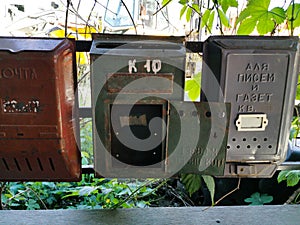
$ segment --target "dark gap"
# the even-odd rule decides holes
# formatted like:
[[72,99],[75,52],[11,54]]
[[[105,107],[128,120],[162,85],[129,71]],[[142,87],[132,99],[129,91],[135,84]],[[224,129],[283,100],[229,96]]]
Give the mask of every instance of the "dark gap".
[[3,163],[8,171],[10,170],[6,161],[3,157],[2,159]]
[[55,171],[55,168],[52,158],[49,158],[50,165],[52,170]]
[[14,160],[16,166],[19,172],[20,170],[21,172],[21,169],[19,165],[18,161],[15,157]]
[[26,158],[25,160],[27,164],[29,170],[32,171],[32,168],[30,163],[28,159]]
[[39,158],[37,158],[38,163],[41,171],[43,171],[44,170],[41,162]]

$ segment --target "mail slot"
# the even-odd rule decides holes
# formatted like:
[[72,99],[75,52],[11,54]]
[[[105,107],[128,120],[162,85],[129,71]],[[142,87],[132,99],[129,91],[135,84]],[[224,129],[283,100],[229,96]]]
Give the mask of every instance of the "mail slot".
[[284,161],[288,145],[289,132],[297,83],[298,71],[298,37],[275,37],[215,36],[208,39],[204,44],[203,57],[202,88],[202,100],[207,101],[231,102],[231,116],[229,128],[227,162],[225,176],[264,177],[270,176],[275,172],[277,165]]
[[0,41],[0,163],[0,180],[6,181],[25,180],[73,181],[80,179],[81,169],[80,153],[75,140],[75,131],[76,123],[74,119],[76,114],[75,103],[75,82],[76,70],[74,58],[75,53],[73,40],[63,39],[23,38],[3,38]]
[[[230,106],[223,103],[201,103],[183,102],[183,95],[185,60],[186,50],[183,44],[183,38],[177,37],[136,36],[124,35],[94,35],[91,51],[92,93],[94,137],[95,170],[97,176],[112,177],[168,177],[181,172],[204,174],[214,174],[222,175],[224,171],[228,123]],[[220,138],[219,142],[213,140]]]

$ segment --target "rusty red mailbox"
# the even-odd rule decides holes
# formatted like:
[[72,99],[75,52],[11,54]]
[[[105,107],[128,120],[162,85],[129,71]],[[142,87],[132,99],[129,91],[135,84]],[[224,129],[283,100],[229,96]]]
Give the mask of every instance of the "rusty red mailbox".
[[75,52],[74,41],[66,39],[20,38],[4,38],[0,39],[0,180],[49,180],[58,181],[63,180],[70,181],[79,179],[81,174],[80,153],[76,143],[74,112],[75,98],[75,86],[74,77],[76,69],[75,64]]

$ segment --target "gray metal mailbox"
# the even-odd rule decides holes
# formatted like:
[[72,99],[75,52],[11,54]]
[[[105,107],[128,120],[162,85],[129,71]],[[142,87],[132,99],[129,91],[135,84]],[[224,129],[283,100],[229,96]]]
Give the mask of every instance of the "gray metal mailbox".
[[215,36],[208,39],[204,44],[203,55],[202,90],[202,100],[209,101],[231,102],[231,116],[229,128],[228,141],[227,162],[225,176],[252,177],[265,177],[270,176],[275,172],[277,165],[284,161],[287,149],[290,125],[292,114],[298,75],[298,37],[266,37],[232,36]]
[[183,38],[173,37],[111,35],[95,35],[91,50],[92,94],[93,112],[95,167],[96,175],[108,177],[168,177],[180,172],[222,175],[224,171],[227,139],[227,132],[229,115],[226,111],[230,109],[228,104],[220,103],[199,103],[183,102],[185,57],[186,50],[183,44]]

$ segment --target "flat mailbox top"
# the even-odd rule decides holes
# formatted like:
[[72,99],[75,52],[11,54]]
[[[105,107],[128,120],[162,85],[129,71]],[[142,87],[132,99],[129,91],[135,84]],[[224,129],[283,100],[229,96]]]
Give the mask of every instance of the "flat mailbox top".
[[38,51],[47,52],[52,51],[59,47],[62,42],[66,39],[62,39],[34,38],[26,38],[20,37],[22,38],[16,37],[0,37],[0,51],[8,51],[14,53],[16,53],[26,51]]
[[299,39],[299,38],[295,36],[291,37],[285,36],[276,37],[254,36],[226,36],[226,38],[223,37],[225,36],[210,36],[207,41],[212,42],[214,42],[221,47],[225,49],[254,49],[269,50],[273,49],[278,50],[292,50],[296,51]]
[[184,45],[184,37],[178,37],[156,36],[134,35],[127,35],[105,34],[93,34],[93,41],[90,53],[96,55],[101,55],[109,52],[110,55],[139,55],[137,54],[145,55],[141,52],[146,52],[149,54],[158,54],[158,50],[161,54],[172,56],[174,56],[174,52],[178,52],[179,55],[185,54]]

